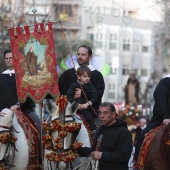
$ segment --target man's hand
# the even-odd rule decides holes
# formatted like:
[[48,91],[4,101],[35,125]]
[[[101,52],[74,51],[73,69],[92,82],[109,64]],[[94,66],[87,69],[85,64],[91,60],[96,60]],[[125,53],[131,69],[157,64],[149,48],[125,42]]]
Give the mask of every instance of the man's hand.
[[81,109],[82,104],[79,104],[78,107],[78,109],[82,110]]
[[80,88],[76,88],[75,91],[74,98],[80,98],[81,96],[81,89]]
[[92,158],[95,160],[100,160],[102,156],[102,152],[96,151],[95,151],[91,153]]
[[168,125],[170,123],[170,119],[164,119],[163,122],[164,125]]
[[88,108],[89,104],[88,102],[86,103],[81,105],[81,109],[83,110]]
[[14,111],[20,108],[20,106],[18,105],[14,105],[12,106],[11,106],[10,110]]

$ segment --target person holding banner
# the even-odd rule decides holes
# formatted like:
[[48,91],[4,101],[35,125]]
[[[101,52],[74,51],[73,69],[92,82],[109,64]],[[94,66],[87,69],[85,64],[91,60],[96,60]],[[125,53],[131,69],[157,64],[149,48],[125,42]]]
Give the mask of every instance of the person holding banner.
[[[77,59],[78,65],[75,66],[75,68],[72,68],[67,70],[60,76],[59,81],[59,86],[60,94],[62,95],[66,95],[68,90],[72,83],[76,82],[77,78],[77,76],[75,72],[79,67],[84,65],[88,67],[91,71],[90,81],[96,90],[98,94],[98,98],[97,102],[93,105],[93,109],[94,109],[96,113],[98,113],[98,109],[100,104],[101,104],[102,98],[104,92],[105,86],[104,80],[102,74],[93,67],[90,63],[90,61],[92,57],[92,48],[86,45],[82,45],[78,47],[77,54]],[[81,97],[82,92],[80,88],[76,88],[74,98],[77,98]],[[96,114],[94,113],[92,113],[94,118],[96,118]],[[100,122],[97,123],[100,124]]]
[[6,65],[8,69],[1,74],[0,77],[0,96],[1,94],[0,101],[0,111],[1,111],[5,108],[10,108],[8,109],[16,110],[20,108],[21,106],[21,111],[28,115],[36,124],[38,128],[39,132],[41,129],[41,123],[39,117],[36,115],[34,110],[35,104],[30,98],[27,98],[27,99],[25,103],[19,103],[18,100],[16,84],[15,77],[14,65],[13,63],[12,54],[11,50],[6,50],[4,53],[4,57]]

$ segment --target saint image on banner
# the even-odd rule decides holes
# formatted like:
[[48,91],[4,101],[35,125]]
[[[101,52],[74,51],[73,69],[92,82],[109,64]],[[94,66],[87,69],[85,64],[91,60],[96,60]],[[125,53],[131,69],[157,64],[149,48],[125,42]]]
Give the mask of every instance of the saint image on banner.
[[31,37],[22,51],[24,52],[25,59],[24,62],[24,67],[25,73],[22,79],[22,82],[23,84],[28,83],[35,87],[36,87],[40,86],[52,76],[50,72],[48,72],[46,65],[45,57],[45,53],[47,46],[48,45],[43,45],[39,43],[39,41],[35,38]]
[[26,58],[26,62],[28,70],[31,76],[32,75],[37,75],[37,63],[38,55],[35,54],[33,50],[32,46],[29,46],[29,51],[27,53]]

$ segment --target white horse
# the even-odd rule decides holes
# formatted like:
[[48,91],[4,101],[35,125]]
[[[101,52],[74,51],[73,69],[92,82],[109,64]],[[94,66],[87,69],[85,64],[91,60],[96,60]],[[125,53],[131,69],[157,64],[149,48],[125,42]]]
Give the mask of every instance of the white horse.
[[[12,124],[13,113],[12,111],[8,109],[4,109],[0,114],[0,135],[2,136],[4,134],[10,135],[11,132],[10,128],[11,130]],[[0,161],[6,163],[6,160],[10,154],[10,144],[9,146],[8,140],[5,142],[0,141]]]
[[[83,143],[83,147],[91,147],[91,141],[90,143],[89,133],[86,128],[84,124],[82,119],[76,114],[76,112],[78,108],[78,103],[74,103],[71,105],[72,104],[68,104],[65,110],[65,120],[66,122],[73,121],[77,123],[81,123],[81,128],[76,139],[79,142]],[[74,162],[72,160],[71,165],[69,165],[64,162],[59,162],[58,164],[53,162],[49,162],[45,157],[44,164],[44,168],[50,170],[54,170],[58,169],[60,170],[71,169],[71,167],[75,169],[84,170],[90,170],[91,168],[90,159],[86,161],[86,158],[83,158],[77,157]],[[56,105],[54,100],[48,100],[47,103],[48,110],[51,112],[51,117],[52,115],[51,121],[52,121],[59,118],[60,116],[57,110],[58,109]],[[64,139],[64,148],[62,149],[67,149],[70,147],[72,139],[72,133],[68,133],[68,134]],[[55,140],[58,136],[58,132],[56,131],[54,132],[52,132],[52,141],[53,145],[55,145],[54,138]],[[46,149],[45,154],[50,153],[50,151]]]
[[[31,169],[28,167],[29,157],[29,152],[30,150],[28,142],[26,138],[26,136],[23,129],[18,121],[17,117],[16,117],[15,113],[8,109],[5,109],[1,111],[1,115],[4,115],[0,117],[0,126],[4,126],[11,127],[13,126],[13,136],[14,136],[18,139],[15,141],[15,145],[14,149],[12,146],[9,147],[7,152],[10,153],[9,156],[9,164],[13,164],[12,170],[26,170]],[[3,154],[6,152],[7,144],[3,145],[0,143],[0,156],[1,154],[0,161],[3,157]],[[0,130],[3,130],[2,127]],[[13,148],[13,152],[12,150]]]

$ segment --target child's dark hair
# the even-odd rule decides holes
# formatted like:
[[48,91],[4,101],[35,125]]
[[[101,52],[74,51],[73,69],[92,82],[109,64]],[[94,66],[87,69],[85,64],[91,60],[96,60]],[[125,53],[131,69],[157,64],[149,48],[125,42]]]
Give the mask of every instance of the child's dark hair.
[[81,76],[82,75],[86,72],[89,77],[91,74],[91,70],[86,66],[80,66],[77,70],[77,75]]

